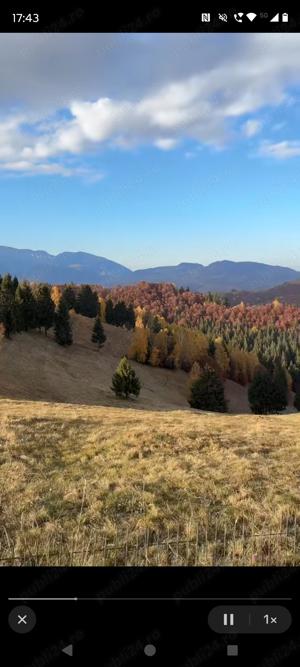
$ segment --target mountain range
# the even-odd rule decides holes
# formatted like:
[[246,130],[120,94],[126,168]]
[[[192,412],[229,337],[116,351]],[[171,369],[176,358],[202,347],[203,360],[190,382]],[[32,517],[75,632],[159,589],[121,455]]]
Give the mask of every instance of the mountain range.
[[226,260],[214,262],[206,266],[199,263],[181,263],[175,266],[166,266],[141,269],[133,271],[118,263],[103,257],[83,252],[64,252],[57,255],[52,255],[42,250],[17,249],[0,245],[0,276],[8,272],[16,276],[20,279],[25,279],[58,284],[71,283],[78,284],[82,283],[99,284],[106,286],[122,285],[131,284],[142,281],[153,282],[172,282],[178,287],[188,287],[192,290],[204,292],[210,291],[227,292],[233,290],[259,290],[271,288],[281,283],[300,280],[300,272],[286,267],[276,266],[255,262],[235,262]]

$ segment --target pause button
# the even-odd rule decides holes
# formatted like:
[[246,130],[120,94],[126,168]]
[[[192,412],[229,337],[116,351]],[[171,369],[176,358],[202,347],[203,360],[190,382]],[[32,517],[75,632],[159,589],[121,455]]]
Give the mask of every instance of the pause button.
[[223,625],[226,626],[234,626],[234,615],[233,613],[227,614],[229,613],[224,613],[223,616]]

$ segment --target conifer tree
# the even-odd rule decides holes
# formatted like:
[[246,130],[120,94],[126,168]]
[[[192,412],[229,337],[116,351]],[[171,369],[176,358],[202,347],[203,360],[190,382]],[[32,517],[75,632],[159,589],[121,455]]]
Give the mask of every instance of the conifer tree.
[[300,410],[300,386],[299,384],[296,388],[294,402],[294,406],[299,412]]
[[30,285],[27,281],[25,281],[17,285],[15,296],[16,319],[18,331],[27,331],[30,329],[35,328],[37,324],[36,319],[36,304],[34,295],[32,289]]
[[55,338],[57,342],[61,345],[71,345],[73,341],[72,338],[72,332],[70,320],[69,312],[65,303],[61,300],[56,310],[54,318],[55,330]]
[[0,291],[0,322],[2,325],[4,330],[4,334],[7,339],[9,339],[14,331],[16,331],[16,322],[14,309],[12,304],[8,301],[7,296],[4,292]]
[[91,289],[90,285],[82,285],[79,291],[76,301],[75,308],[76,312],[87,317],[95,318],[97,316],[99,309],[99,302],[97,293]]
[[61,298],[65,303],[67,306],[68,310],[75,308],[76,304],[76,295],[72,285],[67,285],[63,291]]
[[127,357],[122,357],[118,366],[112,378],[112,389],[117,397],[127,398],[131,395],[138,396],[140,392],[141,386],[139,379],[136,374],[134,370],[129,363]]
[[10,274],[7,274],[2,277],[0,292],[0,322],[4,329],[4,334],[6,338],[10,338],[11,334],[16,330],[16,309],[15,305],[14,284]]
[[51,290],[47,284],[39,284],[37,287],[35,297],[36,295],[36,322],[39,329],[44,328],[45,335],[47,335],[47,331],[53,326],[54,321],[55,305],[51,298]]
[[15,294],[16,284],[15,279],[12,279],[12,275],[8,273],[3,276],[1,283],[1,289],[6,292],[11,294]]
[[114,319],[114,310],[113,303],[111,299],[108,299],[106,302],[106,313],[105,311],[106,322],[113,325],[115,324]]
[[189,402],[192,408],[217,412],[227,412],[227,406],[224,394],[224,387],[222,381],[215,371],[215,370],[206,365],[200,377],[193,382],[192,383],[190,389],[190,397]]
[[277,364],[273,373],[272,383],[273,387],[273,405],[274,411],[279,412],[283,410],[287,407],[288,401],[288,386],[286,374],[284,368],[278,365]]
[[91,338],[92,342],[97,344],[98,348],[102,347],[106,339],[106,336],[104,332],[102,323],[100,317],[101,316],[97,316],[95,320]]

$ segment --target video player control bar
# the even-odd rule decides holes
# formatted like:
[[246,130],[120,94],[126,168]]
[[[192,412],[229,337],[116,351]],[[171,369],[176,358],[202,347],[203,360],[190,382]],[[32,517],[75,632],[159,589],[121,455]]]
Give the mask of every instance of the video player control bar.
[[209,614],[208,619],[209,627],[214,631],[221,634],[230,633],[255,634],[278,634],[286,632],[291,627],[292,619],[290,612],[286,607],[277,605],[251,605],[239,605],[229,606],[221,605],[213,608]]

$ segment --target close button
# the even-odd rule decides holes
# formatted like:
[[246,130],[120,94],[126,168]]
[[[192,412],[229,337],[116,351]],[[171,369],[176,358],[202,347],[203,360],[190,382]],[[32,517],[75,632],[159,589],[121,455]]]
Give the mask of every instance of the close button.
[[28,633],[32,631],[36,624],[36,614],[30,607],[23,605],[13,608],[11,611],[8,618],[8,622],[11,629],[15,632],[20,634],[24,634]]

